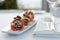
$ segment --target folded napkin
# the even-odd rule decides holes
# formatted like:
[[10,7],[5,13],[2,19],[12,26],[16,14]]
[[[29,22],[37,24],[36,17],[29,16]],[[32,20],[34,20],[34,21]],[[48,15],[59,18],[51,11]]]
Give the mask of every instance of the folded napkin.
[[39,20],[37,23],[36,27],[34,31],[34,34],[43,34],[50,33],[51,29],[50,31],[48,27],[46,24],[43,20]]
[[[60,29],[59,31],[58,29],[60,25],[60,21],[58,24],[58,22],[54,23],[57,24],[53,27],[55,27],[55,30],[51,30],[49,29],[49,25],[47,25],[47,24],[44,20],[40,19],[42,20],[38,20],[36,27],[33,34],[35,35],[42,36],[54,36],[58,35],[59,37],[60,33],[60,31],[59,33]],[[56,19],[55,21],[57,21]],[[52,25],[54,25],[53,23]]]

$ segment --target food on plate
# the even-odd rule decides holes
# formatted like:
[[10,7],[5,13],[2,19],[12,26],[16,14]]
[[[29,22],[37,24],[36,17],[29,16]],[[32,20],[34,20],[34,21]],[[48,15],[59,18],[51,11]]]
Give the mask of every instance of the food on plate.
[[30,23],[30,19],[26,18],[23,18],[24,24],[26,26]]
[[19,30],[23,30],[25,27],[23,26],[28,26],[30,22],[34,21],[34,13],[31,11],[26,11],[23,15],[23,17],[18,16],[14,17],[14,19],[11,23],[11,30],[15,31]]
[[23,14],[23,18],[27,18],[28,14],[28,11],[27,11]]
[[14,19],[11,23],[11,30],[15,31],[19,30],[23,30],[24,28],[24,22],[23,22],[21,17],[19,16],[15,17]]
[[32,21],[34,20],[34,13],[30,11],[28,15],[28,19],[29,17],[31,22]]
[[34,20],[34,13],[31,11],[27,12],[29,11],[25,12],[25,14],[23,14],[24,19],[25,18],[29,18],[31,22],[32,21]]

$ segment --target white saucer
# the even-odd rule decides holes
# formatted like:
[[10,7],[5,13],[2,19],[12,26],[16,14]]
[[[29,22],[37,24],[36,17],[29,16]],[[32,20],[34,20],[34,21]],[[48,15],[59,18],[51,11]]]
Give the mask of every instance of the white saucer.
[[2,32],[10,34],[20,34],[26,31],[32,27],[38,22],[34,21],[32,22],[27,26],[25,26],[24,30],[20,31],[13,31],[10,29],[10,25],[7,25],[4,29],[3,27]]

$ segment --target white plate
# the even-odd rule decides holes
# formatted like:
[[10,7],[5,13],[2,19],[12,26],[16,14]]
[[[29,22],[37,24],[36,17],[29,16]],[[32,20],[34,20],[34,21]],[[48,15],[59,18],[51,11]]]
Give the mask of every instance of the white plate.
[[26,31],[32,27],[38,22],[34,21],[32,22],[27,26],[25,26],[24,30],[20,31],[13,31],[10,29],[10,25],[7,25],[4,29],[3,27],[2,32],[10,34],[20,34]]

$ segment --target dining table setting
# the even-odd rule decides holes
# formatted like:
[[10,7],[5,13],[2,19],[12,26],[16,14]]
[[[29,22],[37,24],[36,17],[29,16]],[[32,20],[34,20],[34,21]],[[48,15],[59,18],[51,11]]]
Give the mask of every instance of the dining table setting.
[[[57,17],[51,14],[51,13],[46,12],[42,10],[31,10],[34,13],[35,16],[34,16],[34,21],[24,29],[20,31],[17,30],[17,31],[13,31],[13,30],[12,31],[9,31],[10,30],[10,25],[11,25],[10,23],[11,23],[12,20],[13,20],[14,17],[16,17],[18,14],[20,16],[23,17],[23,15],[26,11],[23,11],[23,10],[2,10],[0,11],[0,36],[1,38],[0,38],[1,40],[59,40],[60,39],[60,18],[59,17]],[[10,24],[10,25],[9,25]]]

